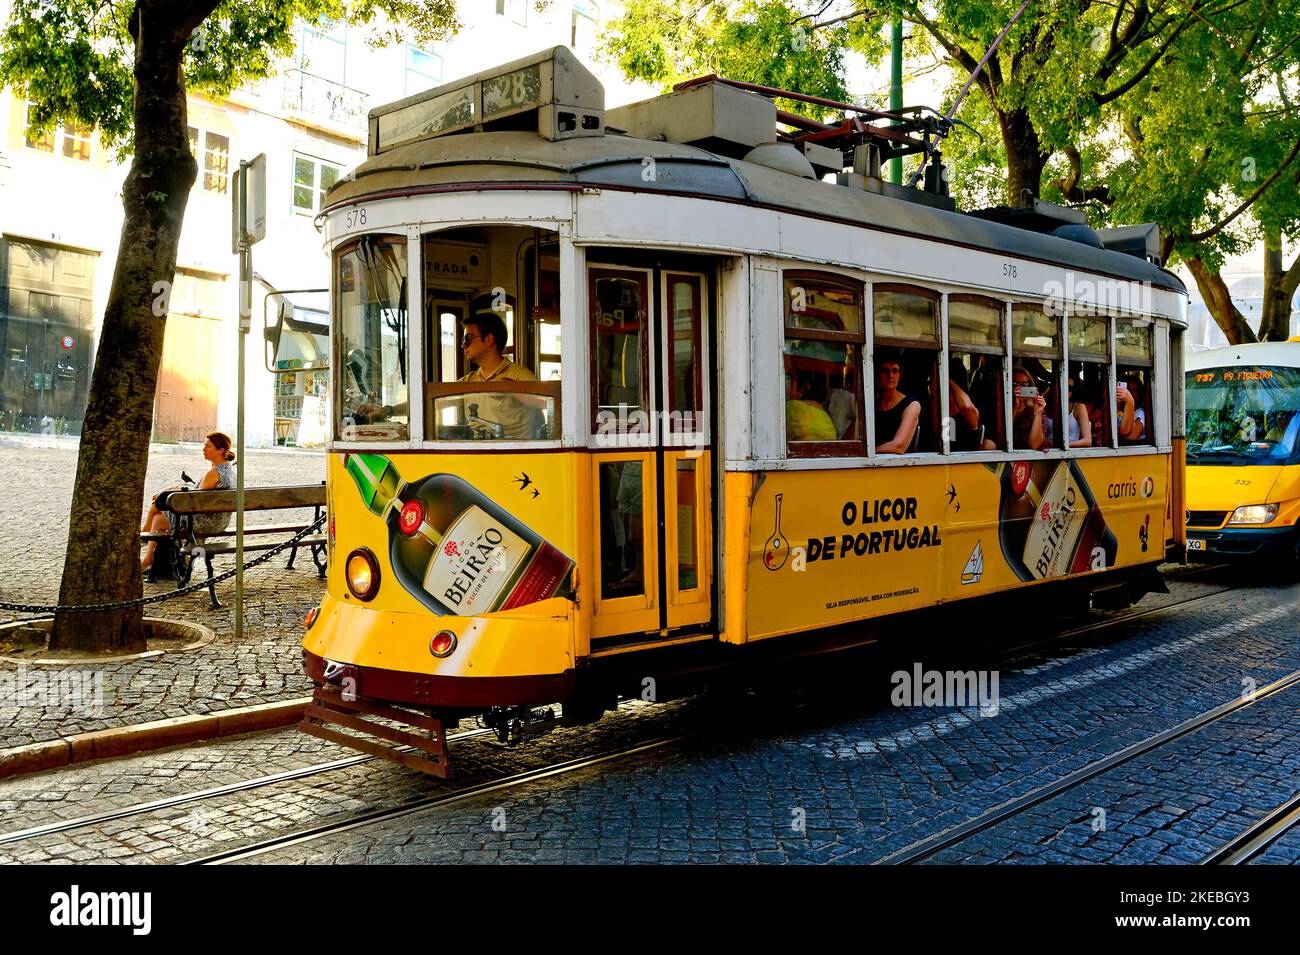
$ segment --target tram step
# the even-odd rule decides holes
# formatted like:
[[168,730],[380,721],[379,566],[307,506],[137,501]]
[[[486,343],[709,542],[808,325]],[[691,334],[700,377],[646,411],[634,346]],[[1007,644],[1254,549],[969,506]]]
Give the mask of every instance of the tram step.
[[[365,699],[345,700],[339,687],[323,686],[316,689],[297,729],[310,735],[444,779],[450,776],[445,730],[441,720]],[[419,733],[371,720],[368,716],[411,727]],[[333,724],[377,739],[355,735],[325,724]],[[416,753],[397,747],[411,747]]]

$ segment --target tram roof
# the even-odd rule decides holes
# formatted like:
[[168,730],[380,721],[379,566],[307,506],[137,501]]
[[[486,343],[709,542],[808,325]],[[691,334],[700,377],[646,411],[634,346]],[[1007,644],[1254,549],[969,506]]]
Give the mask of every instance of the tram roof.
[[1187,353],[1185,363],[1187,370],[1199,370],[1208,368],[1262,365],[1280,367],[1300,367],[1300,338],[1294,338],[1283,342],[1264,342],[1233,345]]
[[[1185,294],[1187,288],[1175,274],[1137,257],[869,191],[796,176],[775,168],[721,155],[693,146],[613,134],[551,141],[532,131],[485,131],[417,140],[369,157],[328,192],[328,207],[368,197],[374,199],[413,193],[490,185],[605,187],[729,200],[859,225],[864,228],[916,236],[1107,275]],[[655,161],[654,181],[643,179],[647,157]]]

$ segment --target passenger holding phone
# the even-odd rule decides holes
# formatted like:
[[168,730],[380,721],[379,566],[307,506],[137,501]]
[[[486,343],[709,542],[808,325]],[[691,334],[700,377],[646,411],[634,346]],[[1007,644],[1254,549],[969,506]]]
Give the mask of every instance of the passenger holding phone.
[[1116,390],[1117,411],[1117,428],[1120,440],[1129,443],[1135,443],[1143,441],[1146,435],[1145,411],[1141,403],[1142,394],[1140,381],[1133,376],[1118,383]]
[[1022,366],[1016,366],[1013,370],[1013,447],[1017,450],[1046,450],[1050,445],[1050,438],[1045,420],[1046,400],[1040,393],[1030,372]]

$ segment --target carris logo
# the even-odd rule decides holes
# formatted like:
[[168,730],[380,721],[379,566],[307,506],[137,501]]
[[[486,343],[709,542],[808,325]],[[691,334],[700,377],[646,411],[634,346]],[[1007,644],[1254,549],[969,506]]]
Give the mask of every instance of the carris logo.
[[73,884],[68,892],[57,892],[51,896],[50,924],[56,926],[131,926],[134,936],[150,935],[152,892],[81,892],[78,885]]
[[1134,478],[1109,484],[1107,488],[1107,497],[1113,500],[1141,496],[1148,499],[1154,494],[1154,481],[1152,477],[1148,476],[1143,478],[1140,485]]

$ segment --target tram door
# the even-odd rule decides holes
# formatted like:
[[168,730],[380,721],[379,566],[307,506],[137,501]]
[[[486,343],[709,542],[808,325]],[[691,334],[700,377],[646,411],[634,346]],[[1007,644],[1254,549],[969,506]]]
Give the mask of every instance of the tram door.
[[624,641],[618,638],[666,639],[706,629],[712,619],[712,430],[709,370],[713,329],[707,276],[696,272],[594,265],[588,269],[588,303],[591,322],[592,457],[597,540],[592,633],[594,650]]

